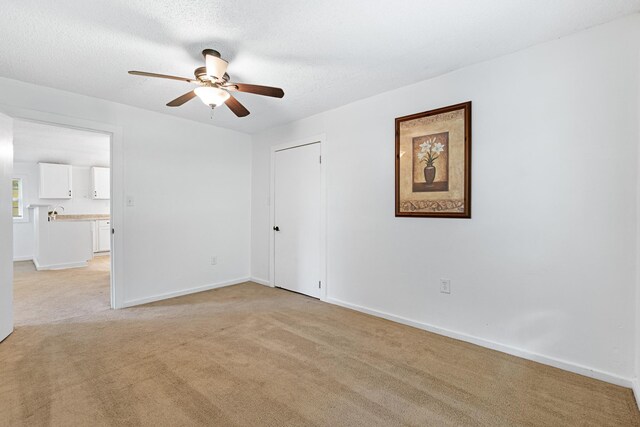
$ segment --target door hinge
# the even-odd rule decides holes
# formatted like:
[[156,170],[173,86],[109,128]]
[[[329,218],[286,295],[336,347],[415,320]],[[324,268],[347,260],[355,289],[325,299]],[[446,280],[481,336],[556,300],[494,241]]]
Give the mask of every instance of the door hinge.
[[318,283],[318,287],[320,290],[321,286],[321,281],[319,281]]
[[319,158],[319,162],[321,165],[322,161],[322,157],[320,154]]
[[115,230],[113,227],[111,230],[112,234],[115,234]]

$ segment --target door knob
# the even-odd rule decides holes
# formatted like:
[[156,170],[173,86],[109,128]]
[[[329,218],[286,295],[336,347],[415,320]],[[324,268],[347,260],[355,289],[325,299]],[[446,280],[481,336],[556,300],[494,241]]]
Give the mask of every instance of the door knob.
[[280,231],[279,227],[278,226],[274,226],[273,229],[275,231]]

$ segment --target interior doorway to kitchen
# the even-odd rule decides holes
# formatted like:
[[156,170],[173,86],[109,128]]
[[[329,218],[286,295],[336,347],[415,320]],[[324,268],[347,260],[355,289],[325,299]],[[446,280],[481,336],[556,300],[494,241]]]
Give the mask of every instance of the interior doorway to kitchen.
[[103,132],[27,120],[15,119],[13,123],[13,168],[11,178],[13,227],[14,295],[14,322],[16,326],[47,323],[111,309],[112,236],[111,213],[111,134]]

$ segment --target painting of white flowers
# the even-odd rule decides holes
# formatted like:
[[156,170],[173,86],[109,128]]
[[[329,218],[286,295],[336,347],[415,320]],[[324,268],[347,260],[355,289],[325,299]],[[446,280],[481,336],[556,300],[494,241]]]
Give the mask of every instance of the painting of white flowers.
[[452,217],[470,218],[470,186],[471,102],[402,117],[396,119],[396,216]]
[[413,179],[412,186],[414,192],[427,192],[444,191],[448,190],[448,145],[449,132],[441,132],[443,133],[414,137],[413,140],[413,149],[414,153],[413,160]]

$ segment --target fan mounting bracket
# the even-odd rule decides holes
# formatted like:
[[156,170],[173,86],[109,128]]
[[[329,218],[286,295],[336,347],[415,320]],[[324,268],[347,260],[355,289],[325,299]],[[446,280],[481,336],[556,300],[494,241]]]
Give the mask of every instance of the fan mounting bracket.
[[202,55],[206,58],[207,55],[216,56],[214,57],[221,58],[221,54],[217,51],[213,49],[205,49],[202,51]]

